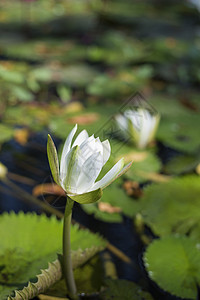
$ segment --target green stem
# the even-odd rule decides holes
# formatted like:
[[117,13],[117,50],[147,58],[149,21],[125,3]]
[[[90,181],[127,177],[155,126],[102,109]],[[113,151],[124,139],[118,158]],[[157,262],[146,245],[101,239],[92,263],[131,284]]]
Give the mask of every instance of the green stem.
[[71,222],[72,210],[74,203],[74,201],[68,197],[67,200],[65,211],[63,229],[63,270],[66,283],[70,298],[76,300],[74,299],[78,299],[76,286],[74,278],[73,271],[71,255],[70,234]]

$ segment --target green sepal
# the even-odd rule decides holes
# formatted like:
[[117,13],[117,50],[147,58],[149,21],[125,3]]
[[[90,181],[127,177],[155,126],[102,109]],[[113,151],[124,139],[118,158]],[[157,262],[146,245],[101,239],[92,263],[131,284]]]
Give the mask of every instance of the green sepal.
[[72,178],[73,168],[74,168],[76,163],[77,163],[77,158],[79,149],[80,149],[78,145],[70,149],[69,153],[68,151],[67,169],[66,167],[67,173],[65,177],[64,184],[63,182],[64,186],[64,187],[66,191],[69,190],[70,190],[70,179]]
[[78,195],[68,195],[71,199],[81,204],[88,204],[96,202],[101,198],[103,193],[101,188],[98,189],[93,191]]
[[47,150],[47,154],[51,171],[54,181],[59,185],[60,185],[59,168],[59,163],[58,159],[57,152],[55,145],[50,135],[48,133]]

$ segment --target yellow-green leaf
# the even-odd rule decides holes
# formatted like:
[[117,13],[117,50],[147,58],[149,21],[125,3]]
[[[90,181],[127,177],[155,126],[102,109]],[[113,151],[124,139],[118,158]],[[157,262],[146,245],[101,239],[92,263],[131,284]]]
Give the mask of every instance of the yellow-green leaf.
[[58,185],[60,185],[59,170],[59,163],[58,159],[57,152],[55,145],[50,135],[48,135],[47,149],[47,153],[50,167],[52,174],[53,177],[55,181]]

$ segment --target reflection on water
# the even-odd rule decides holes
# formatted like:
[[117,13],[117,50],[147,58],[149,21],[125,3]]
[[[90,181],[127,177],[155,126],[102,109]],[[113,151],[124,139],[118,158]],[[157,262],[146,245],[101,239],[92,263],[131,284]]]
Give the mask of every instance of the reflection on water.
[[[22,146],[13,140],[10,141],[2,146],[1,151],[0,160],[8,169],[9,174],[13,176],[9,177],[18,187],[27,192],[31,195],[33,187],[38,184],[42,183],[44,179],[49,173],[49,166],[47,160],[46,151],[41,151],[43,149],[36,146],[39,145],[44,146],[44,150],[46,145],[46,139],[43,133],[37,133],[31,138],[29,142],[26,146]],[[1,183],[0,188],[0,212],[8,211],[12,210],[16,212],[23,210],[22,211],[26,212],[31,210],[32,211],[41,212],[39,208],[26,200],[24,200],[23,195],[18,194],[15,190],[6,185]],[[28,183],[22,178],[30,179],[30,183],[26,184]],[[17,175],[15,179],[16,173]]]

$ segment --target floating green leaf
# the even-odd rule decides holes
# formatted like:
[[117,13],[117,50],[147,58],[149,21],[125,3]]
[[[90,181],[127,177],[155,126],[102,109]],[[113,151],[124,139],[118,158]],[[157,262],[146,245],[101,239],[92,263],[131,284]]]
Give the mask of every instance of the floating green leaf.
[[58,110],[58,106],[55,104],[50,105],[46,106],[45,107],[39,104],[37,105],[30,105],[22,104],[24,105],[14,106],[8,107],[5,113],[4,117],[4,121],[9,124],[13,124],[22,125],[26,126],[34,130],[34,131],[41,130],[47,125],[52,118],[52,115],[56,116],[55,115],[56,110]]
[[164,169],[165,173],[169,174],[173,174],[177,175],[181,174],[188,173],[194,170],[200,162],[200,156],[198,155],[181,155],[173,158],[164,166]]
[[155,95],[150,101],[151,105],[155,108],[162,117],[167,117],[171,116],[175,117],[178,115],[184,115],[188,112],[175,97],[164,97],[161,95],[157,96]]
[[63,39],[53,39],[55,38],[48,39],[44,37],[41,41],[40,39],[34,40],[27,40],[26,42],[22,41],[12,41],[12,48],[10,45],[6,44],[3,45],[2,50],[10,57],[20,57],[26,59],[41,61],[49,61],[55,59],[60,61],[69,62],[76,61],[76,63],[78,59],[84,58],[86,50],[84,46],[75,44],[72,40],[67,39],[61,40]]
[[153,300],[152,296],[147,292],[143,290],[142,289],[141,287],[134,283],[126,280],[113,280],[109,279],[105,281],[105,289],[100,295],[100,299],[105,300],[113,300],[111,299],[119,300],[123,299],[124,300]]
[[194,113],[186,113],[181,115],[169,116],[161,118],[160,125],[157,132],[157,138],[165,144],[175,149],[189,153],[193,153],[197,152],[200,146],[199,135],[200,128],[199,115]]
[[155,281],[160,287],[166,291],[170,292],[172,294],[182,298],[193,299],[197,299],[197,285],[200,285],[200,255],[199,244],[187,237],[178,237],[170,236],[172,237],[167,237],[160,240],[154,240],[147,249],[144,255],[144,260],[145,266],[151,279]]
[[38,279],[36,283],[33,283],[29,282],[28,285],[21,290],[15,291],[15,295],[13,297],[11,296],[8,297],[8,300],[20,300],[22,299],[27,300],[31,299],[41,293],[42,293],[61,278],[62,274],[62,271],[61,266],[59,260],[57,260],[52,263],[49,263],[49,265],[48,269],[42,270],[41,269],[41,273],[37,276]]
[[72,94],[70,89],[64,85],[59,85],[57,88],[57,92],[60,98],[63,102],[68,102],[71,98]]
[[88,84],[97,76],[98,72],[93,68],[88,65],[80,64],[78,65],[70,65],[60,70],[61,76],[62,74],[62,79],[61,79],[63,82],[68,84],[73,87],[80,87],[80,88],[85,86]]
[[30,101],[34,99],[33,95],[26,87],[20,86],[13,86],[12,89],[12,93],[15,95],[17,100],[26,102]]
[[33,95],[31,91],[30,91],[26,80],[29,78],[29,68],[30,68],[26,63],[22,62],[14,62],[14,63],[10,61],[11,62],[7,62],[1,63],[0,70],[0,81],[1,85],[0,98],[1,96],[3,102],[9,102],[14,103],[17,101],[24,101],[24,102],[33,100]]
[[[95,218],[102,220],[106,222],[122,222],[123,220],[122,214],[126,215],[127,216],[132,217],[135,215],[136,211],[136,202],[128,196],[127,195],[123,190],[118,183],[114,182],[104,190],[101,200],[101,202],[102,203],[95,203],[87,205],[82,205],[82,209],[85,211],[89,214],[94,214]],[[109,205],[110,206],[106,209],[101,209],[101,208],[100,204],[105,203]]]
[[[95,293],[99,291],[102,285],[103,281],[103,276],[104,274],[102,262],[99,257],[100,256],[94,256],[94,257],[87,261],[87,263],[78,266],[74,271],[74,275],[78,293],[82,293],[86,294]],[[44,293],[51,296],[65,297],[67,293],[66,282],[65,284],[64,278],[56,283],[49,289]]]
[[199,176],[185,176],[180,178],[175,178],[166,183],[157,184],[153,184],[145,189],[143,196],[138,203],[139,209],[142,214],[144,221],[152,230],[156,235],[165,236],[173,233],[188,234],[198,239],[200,236],[200,231],[196,230],[199,226],[200,218],[200,212],[199,208],[200,204],[200,180]]
[[175,98],[169,99],[161,96],[154,99],[153,98],[150,102],[161,115],[161,121],[157,133],[157,138],[165,144],[180,151],[183,151],[188,153],[192,153],[198,150],[200,145],[198,135],[200,129],[199,120],[199,115],[195,111],[189,110],[185,107]]
[[[65,280],[61,280],[62,278],[62,269],[60,261],[58,259],[52,263],[48,263],[48,268],[44,270],[41,270],[41,273],[37,277],[38,280],[34,283],[29,281],[28,285],[21,290],[15,290],[15,294],[14,297],[9,296],[7,300],[21,300],[21,296],[25,300],[31,299],[41,293],[48,294],[48,291],[50,291],[51,295],[55,295],[58,289],[60,297],[63,291],[63,297],[65,297],[67,293],[66,285]],[[102,272],[97,273],[96,279],[94,283],[93,269],[98,267],[102,271],[102,266],[99,261],[99,258],[95,257],[91,259],[100,250],[96,247],[88,248],[87,249],[83,251],[82,250],[72,251],[72,260],[75,277],[77,283],[78,283],[79,290],[84,283],[85,288],[85,280],[91,282],[91,286],[89,283],[87,289],[80,290],[81,292],[85,292],[89,290],[95,286],[95,288],[100,288],[101,281],[102,277]],[[7,295],[14,291],[11,288],[9,291],[3,290],[6,296]],[[1,290],[0,293],[1,296]]]
[[141,182],[147,181],[149,179],[148,176],[152,173],[158,172],[161,168],[161,163],[159,159],[154,153],[153,151],[149,150],[147,150],[141,151],[137,149],[130,145],[128,145],[125,143],[119,142],[114,144],[113,150],[115,153],[115,160],[117,161],[120,157],[124,157],[125,161],[126,162],[133,161],[133,164],[131,168],[127,171],[126,176],[132,180],[136,181]]
[[152,75],[153,71],[152,67],[148,65],[144,65],[139,68],[135,67],[134,69],[123,69],[117,72],[117,74],[110,76],[110,74],[102,74],[95,77],[93,81],[89,84],[87,90],[89,94],[104,97],[119,98],[125,95],[127,96],[131,94],[134,88],[139,88],[148,82],[148,81]]
[[[46,268],[48,261],[53,261],[56,257],[56,252],[61,252],[62,244],[62,222],[57,220],[55,217],[48,218],[44,215],[39,216],[35,214],[28,213],[28,214],[21,213],[17,214],[13,213],[9,214],[5,213],[0,216],[0,229],[1,227],[0,237],[2,242],[0,246],[0,263],[1,275],[0,279],[1,283],[0,288],[1,294],[1,299],[3,300],[9,289],[8,287],[11,287],[9,294],[16,288],[22,287],[39,273],[41,268]],[[87,259],[105,247],[105,241],[97,235],[95,235],[86,230],[79,230],[78,226],[72,226],[71,231],[71,238],[72,250],[75,251],[73,255],[73,261],[75,268],[83,262],[82,258],[86,255]]]
[[0,133],[1,131],[0,138],[0,143],[3,143],[8,141],[13,138],[14,134],[14,131],[12,127],[7,125],[1,124],[0,125]]

